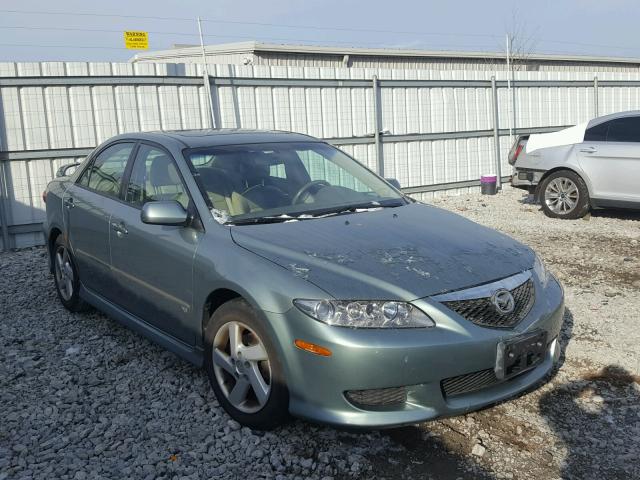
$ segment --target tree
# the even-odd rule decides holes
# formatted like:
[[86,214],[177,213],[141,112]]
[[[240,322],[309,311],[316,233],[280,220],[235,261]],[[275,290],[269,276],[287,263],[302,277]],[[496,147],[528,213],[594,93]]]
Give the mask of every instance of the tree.
[[537,70],[538,65],[533,65],[531,61],[531,57],[537,45],[537,27],[534,31],[530,31],[522,19],[518,14],[517,10],[513,10],[510,23],[504,27],[506,32],[504,38],[504,42],[499,45],[497,50],[502,53],[502,58],[498,57],[487,59],[491,69],[494,73],[500,70],[507,70],[507,79],[509,94],[509,125],[510,139],[512,142],[516,127],[516,89],[511,87],[517,71],[524,71],[533,69]]

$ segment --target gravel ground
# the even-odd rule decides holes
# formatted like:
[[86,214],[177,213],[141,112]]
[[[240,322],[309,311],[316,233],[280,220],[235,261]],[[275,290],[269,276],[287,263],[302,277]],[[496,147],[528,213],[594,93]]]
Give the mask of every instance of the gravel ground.
[[297,421],[270,433],[253,432],[232,421],[218,405],[202,372],[99,313],[69,314],[58,304],[42,247],[0,254],[0,478],[94,479],[99,478],[398,478],[640,478],[640,349],[640,213],[600,212],[586,220],[564,221],[547,219],[520,191],[508,189],[494,197],[468,196],[436,198],[433,203],[507,233],[535,248],[566,287],[567,311],[563,339],[566,346],[561,365],[543,387],[505,403],[464,416],[379,432],[349,432]]

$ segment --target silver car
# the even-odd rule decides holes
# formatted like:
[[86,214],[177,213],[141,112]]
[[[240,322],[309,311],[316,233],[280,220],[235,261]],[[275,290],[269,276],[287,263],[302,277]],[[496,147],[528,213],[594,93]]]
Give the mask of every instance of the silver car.
[[542,381],[561,352],[558,340],[564,313],[563,289],[531,249],[502,234],[435,207],[415,202],[340,150],[309,136],[281,132],[205,130],[120,135],[104,143],[71,175],[52,180],[45,193],[47,214],[45,229],[55,285],[62,305],[75,312],[92,305],[193,363],[205,367],[218,401],[235,420],[254,428],[270,428],[284,421],[289,414],[326,423],[372,427],[406,424],[461,413],[503,400]]
[[512,186],[535,192],[545,214],[554,218],[575,219],[584,216],[590,209],[605,208],[631,208],[640,209],[640,111],[629,111],[596,118],[588,122],[558,132],[518,137],[509,154],[509,161],[515,168],[512,178]]

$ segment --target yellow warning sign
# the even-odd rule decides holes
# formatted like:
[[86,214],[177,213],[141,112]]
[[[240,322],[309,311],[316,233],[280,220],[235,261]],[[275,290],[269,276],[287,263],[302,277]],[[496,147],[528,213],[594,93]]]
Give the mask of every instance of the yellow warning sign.
[[128,49],[148,49],[148,32],[142,31],[125,31],[124,34],[125,47]]

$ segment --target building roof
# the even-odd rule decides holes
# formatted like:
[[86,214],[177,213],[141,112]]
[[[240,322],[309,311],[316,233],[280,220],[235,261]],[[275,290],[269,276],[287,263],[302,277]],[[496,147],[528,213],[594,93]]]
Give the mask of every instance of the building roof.
[[[331,55],[341,55],[419,58],[499,59],[504,59],[505,52],[460,51],[432,50],[388,48],[370,48],[341,46],[302,45],[267,43],[255,41],[209,45],[204,46],[206,53],[211,55],[222,54],[250,54],[262,52],[277,53]],[[527,60],[532,61],[557,62],[608,63],[640,64],[640,58],[614,57],[582,55],[552,54],[534,54],[527,54]],[[189,46],[179,45],[172,49],[137,54],[129,60],[133,62],[156,60],[160,58],[178,58],[186,56],[197,56],[202,54],[201,46]]]

